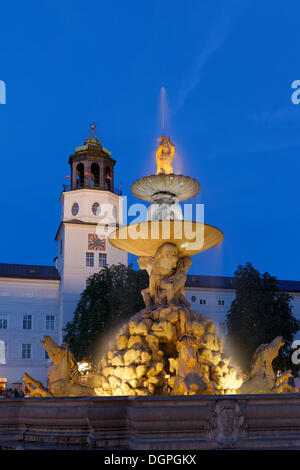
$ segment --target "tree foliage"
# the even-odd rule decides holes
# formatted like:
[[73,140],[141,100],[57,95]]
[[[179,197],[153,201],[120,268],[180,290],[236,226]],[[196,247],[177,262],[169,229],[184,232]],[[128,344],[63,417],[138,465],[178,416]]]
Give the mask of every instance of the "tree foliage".
[[100,273],[96,273],[89,278],[89,282],[86,288],[82,293],[74,314],[73,320],[66,325],[64,340],[69,346],[78,361],[85,360],[92,362],[99,353],[100,350],[106,346],[110,335],[113,331],[135,313],[144,307],[144,303],[140,291],[148,285],[148,274],[144,271],[136,271],[130,267],[120,264],[111,266],[101,269]]
[[295,334],[300,327],[300,323],[293,317],[291,304],[292,296],[288,294],[279,291],[276,278],[267,273],[261,274],[248,262],[244,266],[240,264],[235,272],[235,280],[236,296],[232,303],[227,315],[227,320],[226,322],[228,330],[227,341],[231,354],[243,369],[246,372],[249,368],[251,359],[254,352],[258,346],[265,343],[269,343],[277,336],[282,336],[286,344],[282,347],[278,356],[273,363],[273,369],[278,370],[295,369],[295,367],[291,362],[291,343]]

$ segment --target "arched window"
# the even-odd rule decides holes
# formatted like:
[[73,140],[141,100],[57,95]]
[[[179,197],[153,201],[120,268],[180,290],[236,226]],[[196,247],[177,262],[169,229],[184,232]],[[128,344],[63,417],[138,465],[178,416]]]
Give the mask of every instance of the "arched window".
[[105,174],[105,189],[110,191],[111,189],[111,175],[109,167],[106,167]]
[[91,186],[94,187],[99,187],[100,177],[100,169],[98,163],[93,163],[91,166]]
[[77,183],[77,187],[84,187],[84,165],[83,163],[79,163],[76,168],[76,175]]

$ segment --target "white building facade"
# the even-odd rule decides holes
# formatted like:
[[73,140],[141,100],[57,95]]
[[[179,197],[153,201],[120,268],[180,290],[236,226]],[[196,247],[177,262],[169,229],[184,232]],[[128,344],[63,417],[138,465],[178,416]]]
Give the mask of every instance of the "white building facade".
[[22,381],[24,370],[39,380],[45,381],[48,369],[48,359],[40,342],[44,335],[48,335],[58,342],[59,306],[59,288],[60,282],[58,273],[55,267],[14,265],[0,264],[0,370],[0,386],[18,387]]
[[[189,275],[187,279],[185,291],[187,300],[191,303],[191,308],[196,311],[203,314],[212,319],[216,326],[219,334],[223,336],[226,334],[226,316],[231,304],[235,297],[234,278],[232,277],[215,276],[193,275]],[[291,302],[294,317],[300,321],[300,281],[277,280],[277,285],[280,291],[290,294],[293,298]],[[295,337],[295,339],[300,339],[300,330]]]

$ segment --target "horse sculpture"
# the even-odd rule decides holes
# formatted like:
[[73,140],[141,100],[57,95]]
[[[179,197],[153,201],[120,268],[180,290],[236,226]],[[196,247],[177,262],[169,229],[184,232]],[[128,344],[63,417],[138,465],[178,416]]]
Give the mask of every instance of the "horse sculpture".
[[238,393],[246,394],[259,393],[289,393],[298,392],[298,390],[288,384],[288,380],[291,375],[291,371],[287,371],[276,378],[274,372],[272,365],[273,360],[277,357],[280,348],[285,344],[282,337],[278,335],[271,343],[260,345],[256,350],[253,356],[251,364],[251,368],[246,381],[242,385],[238,391]]
[[48,389],[25,372],[23,378],[25,382],[25,387],[30,391],[25,395],[28,397],[34,397],[69,396],[95,396],[94,388],[84,385],[79,383],[79,376],[80,376],[76,360],[66,344],[58,345],[50,336],[45,336],[43,341],[41,341],[49,356],[53,361],[53,367],[49,374],[48,383]]

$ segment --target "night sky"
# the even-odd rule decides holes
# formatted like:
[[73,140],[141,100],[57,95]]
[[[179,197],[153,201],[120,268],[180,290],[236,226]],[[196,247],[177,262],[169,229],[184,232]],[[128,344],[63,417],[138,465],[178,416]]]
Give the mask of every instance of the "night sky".
[[203,188],[196,202],[205,203],[205,221],[225,232],[223,245],[194,257],[190,273],[201,274],[232,275],[237,265],[250,261],[261,273],[266,271],[282,279],[300,279],[299,252],[300,106],[292,103],[292,82],[300,78],[300,4],[296,1],[274,2],[264,1],[132,1],[54,1],[5,2],[1,7],[0,52],[0,79],[7,84],[6,105],[0,104],[1,204],[0,262],[52,265],[56,250],[55,235],[60,219],[59,196],[66,176],[70,174],[68,157],[89,135],[89,124],[97,123],[97,135],[116,160],[115,174],[126,195],[135,179],[155,171],[155,153],[158,137],[162,130],[160,98],[161,88],[165,87],[167,95],[166,131],[176,146],[174,169],[196,178]]

